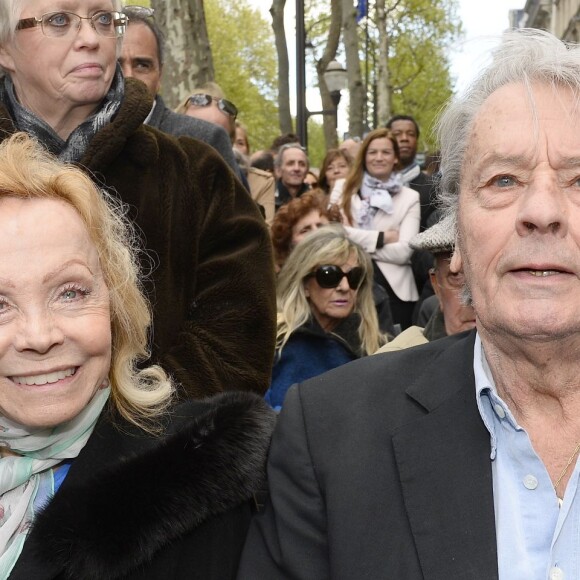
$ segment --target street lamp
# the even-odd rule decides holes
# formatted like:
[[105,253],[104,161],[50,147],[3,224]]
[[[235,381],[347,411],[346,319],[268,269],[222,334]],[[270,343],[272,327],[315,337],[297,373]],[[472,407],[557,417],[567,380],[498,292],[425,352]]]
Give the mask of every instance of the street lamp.
[[338,106],[341,99],[341,91],[348,87],[348,73],[338,61],[332,60],[328,65],[323,75],[324,80],[329,91],[334,107],[333,109],[325,109],[318,111],[309,111],[304,104],[304,130],[301,141],[305,148],[308,144],[308,138],[306,124],[308,118],[314,115],[333,115],[335,118],[335,128],[337,127],[338,115]]
[[327,87],[330,93],[335,109],[337,109],[341,98],[341,90],[348,88],[348,73],[338,61],[332,60],[328,65],[323,75]]

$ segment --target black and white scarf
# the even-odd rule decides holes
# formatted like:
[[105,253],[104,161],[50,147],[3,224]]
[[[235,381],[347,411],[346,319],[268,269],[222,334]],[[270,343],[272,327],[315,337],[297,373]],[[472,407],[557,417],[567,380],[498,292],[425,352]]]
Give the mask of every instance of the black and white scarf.
[[66,141],[60,138],[53,129],[44,121],[22,106],[18,101],[11,78],[6,74],[0,85],[0,99],[10,111],[18,129],[25,132],[34,137],[40,142],[53,154],[65,162],[79,162],[86,151],[91,140],[98,131],[111,121],[120,106],[124,92],[124,78],[118,65],[113,81],[99,109],[78,126],[70,135]]

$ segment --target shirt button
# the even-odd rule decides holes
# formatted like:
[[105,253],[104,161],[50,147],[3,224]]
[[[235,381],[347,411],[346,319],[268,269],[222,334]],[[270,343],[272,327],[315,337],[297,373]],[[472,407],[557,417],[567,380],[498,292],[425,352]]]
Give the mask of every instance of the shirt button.
[[[536,477],[532,475],[526,475],[523,480],[523,483],[526,488],[530,490],[534,490],[536,489],[538,485],[538,481]],[[560,570],[557,568],[553,568],[553,570]],[[554,578],[558,578],[560,577],[556,577]]]
[[563,570],[557,567],[554,567],[550,569],[549,578],[549,580],[564,580],[565,576]]
[[498,403],[494,405],[494,406],[496,413],[500,419],[504,419],[506,414],[505,413],[504,409],[501,404]]

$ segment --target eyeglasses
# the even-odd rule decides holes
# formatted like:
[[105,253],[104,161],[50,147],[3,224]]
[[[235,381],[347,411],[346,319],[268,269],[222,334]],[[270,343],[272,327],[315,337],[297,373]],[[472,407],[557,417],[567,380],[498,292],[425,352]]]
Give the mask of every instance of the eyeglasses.
[[207,107],[214,101],[216,102],[220,111],[234,119],[237,117],[238,111],[237,107],[231,102],[227,100],[206,94],[193,94],[188,101],[188,105],[191,105],[199,107]]
[[313,276],[320,287],[326,289],[336,288],[341,282],[344,276],[346,277],[350,288],[354,290],[358,289],[364,278],[364,272],[362,267],[354,267],[348,272],[344,273],[339,266],[333,265],[321,265],[313,272],[306,277],[311,277]]
[[104,37],[119,37],[123,35],[126,29],[128,19],[126,15],[119,12],[100,11],[89,17],[83,17],[74,13],[61,11],[43,14],[42,16],[23,19],[19,20],[15,30],[21,30],[28,29],[40,26],[44,35],[48,37],[65,37],[70,34],[71,30],[79,31],[82,20],[88,20],[97,34]]

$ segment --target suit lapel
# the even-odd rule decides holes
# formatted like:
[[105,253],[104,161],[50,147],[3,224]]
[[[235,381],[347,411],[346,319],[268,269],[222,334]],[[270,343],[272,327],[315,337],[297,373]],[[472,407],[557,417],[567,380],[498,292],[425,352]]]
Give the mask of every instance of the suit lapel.
[[404,500],[425,580],[468,579],[494,580],[498,577],[494,510],[489,435],[480,417],[476,403],[472,363],[473,357],[473,340],[460,340],[443,351],[418,382],[410,387],[406,392],[429,411],[427,415],[398,429],[393,436],[396,462],[398,466]]

